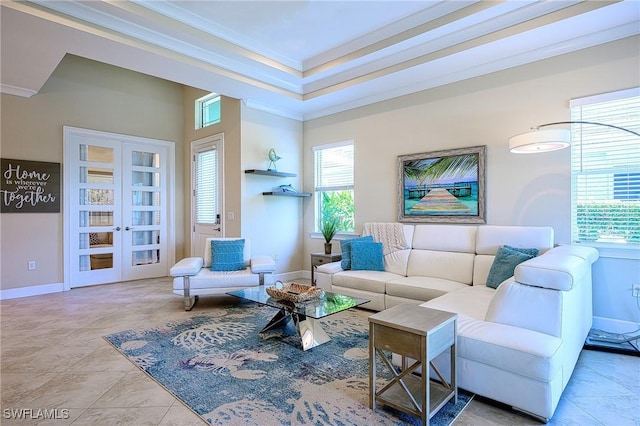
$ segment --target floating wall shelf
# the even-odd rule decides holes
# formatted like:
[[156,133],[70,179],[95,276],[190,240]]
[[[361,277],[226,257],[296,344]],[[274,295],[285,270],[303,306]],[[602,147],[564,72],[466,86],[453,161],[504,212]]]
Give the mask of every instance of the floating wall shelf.
[[269,176],[282,177],[294,177],[298,176],[294,173],[281,172],[277,171],[267,170],[249,169],[244,171],[247,174],[253,174]]
[[290,192],[263,192],[263,195],[268,196],[279,196],[298,197],[310,197],[311,195],[310,193]]

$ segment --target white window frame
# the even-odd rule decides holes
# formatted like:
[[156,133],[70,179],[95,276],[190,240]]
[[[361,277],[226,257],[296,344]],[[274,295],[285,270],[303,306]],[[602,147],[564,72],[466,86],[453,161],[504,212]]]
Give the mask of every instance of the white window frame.
[[[350,185],[330,186],[318,186],[318,179],[317,172],[318,168],[317,159],[317,152],[329,149],[347,146],[351,146],[354,151],[355,151],[354,140],[346,140],[339,142],[314,146],[312,149],[314,155],[313,159],[314,177],[314,222],[313,231],[310,236],[313,238],[323,238],[318,228],[320,221],[321,212],[320,197],[321,192],[336,190],[336,191],[345,190],[349,190],[353,191],[354,205],[354,212],[355,210],[355,187],[354,183],[355,179],[355,152],[354,153],[352,168],[354,176]],[[334,239],[338,239],[355,236],[355,222],[354,225],[354,229],[349,231],[341,231],[337,233]]]
[[216,121],[209,122],[205,122],[204,116],[205,112],[205,107],[210,104],[214,102],[221,103],[221,98],[219,94],[215,93],[211,93],[195,100],[195,129],[201,129],[217,123],[221,122],[222,116],[222,111],[220,111],[220,118]]
[[[599,171],[582,171],[583,161],[580,156],[583,151],[581,147],[584,140],[585,148],[590,133],[601,135],[614,141],[624,137],[632,141],[637,137],[624,131],[597,125],[590,125],[572,124],[571,187],[571,235],[573,243],[596,247],[602,257],[607,257],[633,259],[640,259],[640,244],[608,241],[580,241],[577,234],[577,210],[579,193],[587,194],[586,190],[578,184],[578,180],[590,175],[594,176]],[[632,97],[640,97],[640,88],[630,89],[570,100],[571,121],[592,121],[615,125],[635,131],[640,130],[637,119],[622,118],[622,122],[616,122],[595,116],[585,116],[582,107],[606,102],[626,99]],[[617,173],[635,173],[640,170],[632,163],[626,168],[609,168],[610,163],[603,161],[604,172],[613,176]],[[624,157],[637,160],[640,156],[640,138],[637,143],[628,145]],[[593,199],[607,201],[606,195],[599,199],[597,196]],[[613,179],[610,193],[614,192]],[[593,189],[594,193],[597,194],[597,189]]]

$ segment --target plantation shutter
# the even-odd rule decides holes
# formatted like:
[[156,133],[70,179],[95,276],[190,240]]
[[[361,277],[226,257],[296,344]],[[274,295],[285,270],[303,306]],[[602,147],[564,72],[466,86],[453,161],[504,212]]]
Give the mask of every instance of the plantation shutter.
[[[606,243],[640,245],[640,137],[621,130],[597,125],[573,124],[571,128],[572,138],[572,241],[583,243]],[[590,121],[613,125],[640,133],[640,88],[591,97],[571,100],[571,121]]]
[[218,151],[214,149],[196,153],[196,168],[196,222],[199,224],[216,224],[218,211],[216,190],[217,186],[217,159]]
[[348,144],[343,144],[325,145],[314,148],[315,156],[316,174],[315,179],[315,192],[329,191],[352,190],[354,185],[353,162],[353,145],[350,141]]

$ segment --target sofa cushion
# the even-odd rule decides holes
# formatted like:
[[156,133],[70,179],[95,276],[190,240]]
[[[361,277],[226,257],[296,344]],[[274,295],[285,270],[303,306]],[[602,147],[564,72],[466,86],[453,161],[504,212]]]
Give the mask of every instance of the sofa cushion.
[[358,241],[368,241],[373,242],[373,237],[371,236],[352,238],[340,241],[342,256],[341,263],[342,269],[347,270],[351,269],[351,243]]
[[400,275],[405,276],[407,275],[407,265],[409,256],[411,252],[411,249],[407,249],[405,250],[398,250],[388,254],[384,256],[384,270],[390,272]]
[[245,239],[236,239],[234,240],[213,240],[211,243],[211,254],[212,258],[211,271],[233,271],[244,270],[246,267],[243,258]]
[[398,274],[395,274],[383,271],[357,271],[349,270],[334,274],[332,278],[332,285],[334,286],[351,288],[376,293],[385,293],[386,285],[387,281],[399,278]]
[[358,270],[384,271],[383,254],[383,244],[381,243],[368,241],[355,241],[351,243],[351,270]]
[[425,277],[404,277],[392,280],[386,282],[386,293],[391,296],[395,296],[415,300],[427,301],[443,295],[449,292],[461,289],[468,286],[468,285],[453,281],[444,279]]
[[533,258],[534,256],[504,247],[500,247],[498,250],[488,275],[486,283],[486,286],[493,288],[498,288],[499,285],[508,278],[514,275],[514,271],[516,266],[525,261]]
[[436,224],[432,225],[428,224],[422,224],[415,227],[411,248],[423,250],[432,250],[454,252],[458,252],[475,253],[475,249],[477,226],[465,226]]
[[[554,290],[535,287],[518,283],[511,278],[499,286],[488,308],[485,319],[487,321],[525,328],[547,334],[560,337],[562,312],[563,306],[561,293]],[[563,309],[570,309],[567,305]]]
[[509,245],[517,247],[536,247],[543,253],[553,247],[554,239],[554,235],[553,228],[549,227],[500,226],[498,225],[486,225],[478,227],[477,235],[476,250],[476,254],[495,255],[500,247],[505,245]]
[[407,276],[417,276],[439,278],[471,285],[473,276],[473,267],[475,255],[472,253],[467,253],[425,250],[417,250],[415,249],[410,252],[407,269]]
[[[229,241],[243,239],[238,237],[207,237],[205,241],[203,249],[203,261],[204,259],[203,267],[210,268],[212,263],[212,241],[217,240]],[[249,266],[251,254],[251,246],[250,239],[246,238],[244,240],[244,247],[243,258],[245,266]]]

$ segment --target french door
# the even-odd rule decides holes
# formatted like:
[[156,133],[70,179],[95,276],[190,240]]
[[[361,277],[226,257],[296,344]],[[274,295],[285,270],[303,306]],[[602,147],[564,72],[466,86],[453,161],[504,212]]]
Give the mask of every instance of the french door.
[[222,206],[223,198],[222,194],[223,162],[223,134],[218,134],[192,142],[191,149],[193,163],[192,170],[192,184],[193,188],[192,209],[192,239],[191,256],[202,256],[202,252],[206,238],[215,237],[220,237],[224,235],[224,219],[221,212],[225,211]]
[[65,288],[70,288],[128,280],[167,276],[169,260],[173,260],[173,250],[169,251],[172,239],[170,221],[173,213],[169,208],[170,203],[168,185],[169,178],[172,173],[173,153],[172,145],[167,142],[89,130],[65,127]]

